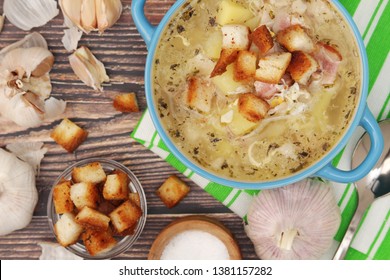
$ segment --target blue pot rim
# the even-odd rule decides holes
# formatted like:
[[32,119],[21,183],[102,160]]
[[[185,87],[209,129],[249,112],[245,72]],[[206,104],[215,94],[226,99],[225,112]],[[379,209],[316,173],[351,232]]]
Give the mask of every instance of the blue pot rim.
[[173,155],[187,167],[199,175],[212,182],[231,187],[241,189],[250,189],[254,190],[269,189],[291,184],[309,177],[315,177],[317,172],[321,170],[332,161],[345,146],[359,124],[363,116],[365,109],[367,106],[366,101],[368,93],[369,76],[367,55],[363,40],[357,26],[348,12],[339,2],[335,0],[331,1],[334,7],[338,10],[349,26],[353,33],[353,36],[359,49],[361,64],[361,76],[362,78],[360,90],[360,99],[357,105],[357,110],[355,110],[355,115],[343,135],[335,146],[322,158],[310,166],[290,176],[271,181],[252,182],[242,181],[221,177],[209,172],[191,161],[177,148],[168,135],[161,124],[156,108],[152,91],[152,86],[151,75],[153,68],[155,52],[161,35],[170,19],[176,12],[187,0],[178,0],[167,12],[160,23],[156,28],[148,45],[148,52],[145,70],[145,88],[147,105],[153,122],[159,135]]

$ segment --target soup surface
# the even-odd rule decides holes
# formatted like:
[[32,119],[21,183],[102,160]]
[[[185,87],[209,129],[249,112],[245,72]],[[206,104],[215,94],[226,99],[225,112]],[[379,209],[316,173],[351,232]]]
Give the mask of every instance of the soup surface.
[[360,89],[360,63],[357,46],[346,23],[326,0],[238,0],[198,0],[188,2],[181,7],[162,34],[154,57],[153,80],[154,99],[164,128],[178,148],[190,159],[214,174],[228,178],[248,182],[273,180],[288,176],[305,168],[317,161],[334,146],[343,134],[354,115]]

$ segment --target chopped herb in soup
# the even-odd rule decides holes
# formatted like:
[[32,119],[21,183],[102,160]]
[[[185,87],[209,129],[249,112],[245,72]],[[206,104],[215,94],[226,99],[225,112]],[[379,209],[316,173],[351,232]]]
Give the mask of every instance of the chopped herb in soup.
[[173,18],[162,35],[154,57],[153,87],[157,109],[163,125],[177,147],[192,160],[212,173],[229,178],[244,181],[264,181],[277,179],[288,176],[313,164],[330,151],[344,133],[354,115],[360,88],[360,63],[357,46],[346,23],[326,0],[263,0],[219,0],[199,0],[187,2]]

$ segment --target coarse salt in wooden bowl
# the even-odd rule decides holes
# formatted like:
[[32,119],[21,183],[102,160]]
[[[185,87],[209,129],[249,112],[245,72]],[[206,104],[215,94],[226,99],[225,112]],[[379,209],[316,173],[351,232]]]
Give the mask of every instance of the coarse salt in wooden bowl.
[[193,215],[177,219],[164,228],[157,237],[153,243],[148,256],[148,260],[173,259],[224,259],[237,260],[242,259],[241,251],[232,234],[221,222],[209,217],[201,215]]

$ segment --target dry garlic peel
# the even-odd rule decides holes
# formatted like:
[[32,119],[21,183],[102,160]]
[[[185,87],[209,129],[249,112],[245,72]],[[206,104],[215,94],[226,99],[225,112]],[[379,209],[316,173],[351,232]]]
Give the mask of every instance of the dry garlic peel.
[[54,0],[31,0],[27,1],[23,0],[5,0],[3,8],[4,8],[4,13],[10,22],[17,27],[23,30],[27,31],[35,27],[38,27],[43,25],[58,15],[59,11],[57,7],[57,2]]
[[35,184],[35,173],[33,167],[27,163],[19,159],[14,155],[0,148],[0,232],[0,236],[6,235],[16,230],[26,227],[31,221],[34,209],[38,199],[38,195]]
[[71,27],[71,28],[64,30],[64,35],[62,39],[62,42],[66,50],[70,52],[76,50],[78,46],[78,43],[82,36],[82,32],[77,29],[79,28],[75,27]]
[[103,82],[109,82],[109,77],[107,76],[105,68],[102,62],[99,61],[91,52],[87,47],[81,47],[76,50],[73,54],[69,56],[69,61],[72,68],[75,73],[80,79],[82,81],[87,85],[91,87],[96,90],[102,91],[103,90],[102,86],[101,86]]
[[42,148],[44,144],[43,142],[22,142],[20,143],[12,143],[7,145],[6,148],[9,151],[20,159],[32,166],[35,172],[35,174],[38,174],[40,167],[41,160],[42,160],[44,156],[47,151],[47,148]]
[[12,50],[19,48],[23,48],[40,47],[46,49],[48,49],[47,43],[43,36],[37,32],[33,32],[25,36],[23,39],[16,42],[4,48],[0,51],[0,63],[6,54]]
[[60,0],[59,2],[65,18],[69,20],[80,29],[86,33],[93,31],[98,31],[102,33],[108,28],[112,26],[116,23],[120,16],[122,12],[122,4],[120,0]]
[[328,250],[339,227],[341,219],[340,215],[340,211],[335,199],[332,187],[328,184],[317,180],[308,179],[300,182],[276,189],[264,190],[260,192],[251,205],[248,214],[248,224],[245,229],[248,236],[254,244],[255,250],[260,259],[318,259]]

